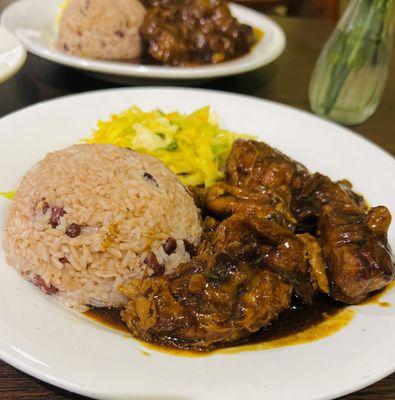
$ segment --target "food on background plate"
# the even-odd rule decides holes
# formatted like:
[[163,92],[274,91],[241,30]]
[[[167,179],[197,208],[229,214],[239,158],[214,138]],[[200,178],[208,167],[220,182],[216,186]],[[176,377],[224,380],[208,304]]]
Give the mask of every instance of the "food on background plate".
[[[372,293],[385,287],[395,276],[387,236],[391,216],[386,206],[369,207],[363,197],[353,192],[351,183],[345,180],[336,182],[319,173],[311,174],[305,167],[264,143],[220,129],[208,107],[187,115],[178,113],[148,112],[134,107],[100,124],[87,143],[50,154],[26,175],[13,201],[7,222],[4,244],[7,261],[48,294],[55,295],[67,305],[76,308],[118,306],[121,317],[134,337],[150,342],[172,347],[205,351],[245,341],[258,331],[269,327],[283,312],[301,304],[308,308],[325,298],[348,304],[359,304]],[[160,160],[178,175],[173,174]],[[187,190],[181,182],[189,184]]]
[[137,0],[66,0],[63,4],[59,20],[59,31],[56,45],[61,51],[83,57],[108,60],[123,60],[133,62],[141,61],[150,64],[159,64],[180,67],[219,63],[248,53],[257,40],[252,27],[241,23],[232,15],[227,2],[220,0],[182,0],[168,1],[146,0],[142,3]]
[[74,0],[66,3],[59,22],[59,30],[57,42],[57,47],[63,51],[76,55],[91,58],[109,60],[115,59],[122,60],[130,60],[139,57],[142,51],[142,44],[139,30],[146,12],[144,6],[137,0]]
[[146,53],[155,61],[162,64],[176,66],[190,66],[204,64],[216,64],[226,60],[232,59],[247,53],[255,43],[254,31],[251,26],[239,23],[237,19],[233,17],[227,3],[223,1],[214,0],[144,0],[147,7],[147,13],[140,30]]
[[[126,299],[118,290],[118,286],[133,277],[142,276],[146,270],[150,273],[170,273],[181,263],[190,260],[189,248],[198,244],[201,232],[200,216],[192,198],[174,174],[169,171],[161,162],[149,156],[111,145],[96,145],[80,144],[49,154],[29,171],[22,181],[12,202],[5,229],[4,246],[7,262],[14,267],[26,278],[38,286],[45,292],[56,296],[67,305],[84,311],[89,306],[118,306],[124,304]],[[166,246],[171,246],[172,251],[166,252]]]

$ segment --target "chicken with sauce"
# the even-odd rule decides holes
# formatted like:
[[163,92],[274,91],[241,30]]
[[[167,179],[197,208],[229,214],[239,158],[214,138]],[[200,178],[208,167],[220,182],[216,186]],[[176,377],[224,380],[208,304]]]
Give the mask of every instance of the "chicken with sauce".
[[239,23],[237,19],[233,17],[226,2],[219,0],[178,0],[174,1],[162,0],[145,0],[147,12],[140,31],[145,53],[149,55],[154,62],[172,66],[189,66],[205,64],[214,64],[240,56],[247,53],[255,43],[254,33],[251,26]]
[[349,304],[356,304],[364,300],[371,292],[381,289],[393,279],[394,269],[387,240],[387,231],[391,221],[391,216],[387,208],[382,206],[369,209],[362,197],[352,191],[351,184],[346,181],[334,182],[320,173],[310,174],[304,166],[293,161],[278,151],[265,144],[254,141],[237,141],[232,148],[226,171],[229,182],[239,187],[250,188],[260,184],[272,189],[280,187],[288,190],[291,195],[291,210],[297,221],[297,231],[309,231],[316,235],[322,248],[327,274],[329,279],[331,297]]
[[154,276],[133,280],[119,289],[131,299],[122,314],[123,319],[134,336],[153,342],[183,348],[208,349],[233,343],[266,326],[284,310],[290,307],[293,288],[299,291],[300,295],[311,301],[312,292],[318,288],[310,266],[308,243],[293,236],[291,230],[285,228],[276,230],[276,222],[269,221],[263,214],[255,221],[251,215],[238,213],[219,223],[208,216],[205,222],[206,228],[197,255],[188,263],[184,264],[172,274],[160,277]]
[[311,304],[319,293],[324,293],[337,300],[351,304],[359,303],[371,293],[383,287],[393,279],[394,271],[386,236],[391,217],[385,206],[369,209],[361,196],[355,194],[347,181],[334,182],[322,174],[310,174],[307,169],[266,144],[250,140],[239,140],[234,143],[226,168],[226,180],[206,189],[190,188],[196,202],[205,216],[203,237],[196,255],[190,262],[180,265],[173,274],[161,276],[146,276],[123,285],[120,290],[130,299],[121,316],[133,335],[144,340],[177,347],[205,350],[232,344],[269,325],[283,311],[291,307],[294,296],[306,304]]

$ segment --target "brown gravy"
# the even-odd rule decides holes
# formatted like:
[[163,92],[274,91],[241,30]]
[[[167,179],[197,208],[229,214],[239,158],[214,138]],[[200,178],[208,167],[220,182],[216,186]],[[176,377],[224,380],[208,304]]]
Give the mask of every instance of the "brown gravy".
[[389,284],[383,289],[379,291],[374,293],[361,303],[363,305],[375,305],[386,308],[391,307],[391,303],[390,303],[386,301],[382,301],[382,296],[392,289],[393,288],[395,288],[395,281],[394,281]]
[[[312,306],[294,306],[290,309],[283,312],[279,318],[273,322],[271,326],[258,332],[247,339],[229,348],[222,348],[207,352],[202,352],[187,350],[180,350],[142,342],[141,343],[148,348],[154,350],[181,356],[203,356],[211,354],[215,352],[226,353],[235,353],[243,351],[247,351],[272,348],[305,343],[317,340],[330,335],[336,332],[348,324],[351,320],[354,314],[353,310],[343,304],[331,300],[324,296],[317,298]],[[129,332],[120,317],[120,308],[93,308],[84,314],[92,319],[109,327],[127,334]]]
[[[180,356],[194,357],[199,356],[205,356],[215,353],[221,353],[232,354],[244,351],[262,350],[311,342],[330,336],[343,328],[351,321],[355,313],[353,309],[341,303],[332,300],[325,296],[318,296],[312,306],[294,306],[290,309],[283,312],[278,319],[269,326],[237,344],[226,348],[221,348],[207,352],[202,352],[191,350],[180,350],[149,343],[141,342],[146,348]],[[83,314],[88,317],[106,326],[130,335],[120,316],[121,308],[93,308]],[[383,290],[375,293],[362,303],[384,307],[390,307],[391,303],[380,300],[384,294],[395,287],[394,281]],[[150,355],[145,351],[141,352],[145,355]]]
[[110,308],[105,307],[101,308],[97,307],[94,307],[84,313],[85,316],[98,322],[106,326],[125,333],[130,334],[125,324],[122,322],[120,314],[121,308],[115,307],[108,307]]

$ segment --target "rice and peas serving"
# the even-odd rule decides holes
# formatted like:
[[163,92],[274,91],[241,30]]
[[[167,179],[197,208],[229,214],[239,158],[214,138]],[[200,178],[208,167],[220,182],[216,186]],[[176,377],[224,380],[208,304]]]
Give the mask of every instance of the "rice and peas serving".
[[[223,177],[222,168],[233,142],[239,135],[219,128],[216,120],[208,107],[187,115],[175,112],[166,114],[158,110],[146,112],[134,107],[99,124],[98,128],[86,142],[49,154],[25,175],[12,201],[7,220],[4,241],[6,261],[46,293],[55,296],[67,306],[83,311],[90,306],[119,306],[126,303],[126,299],[117,288],[130,279],[145,274],[165,274],[173,272],[179,264],[188,261],[199,241],[202,229],[200,213],[184,184],[210,185]],[[13,192],[6,192],[4,196],[12,199]]]

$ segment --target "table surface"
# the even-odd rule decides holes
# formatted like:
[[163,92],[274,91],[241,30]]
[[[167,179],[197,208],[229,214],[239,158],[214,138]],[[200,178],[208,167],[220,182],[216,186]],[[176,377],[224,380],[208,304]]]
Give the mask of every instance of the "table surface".
[[[202,87],[224,91],[235,92],[273,100],[305,110],[309,109],[307,89],[309,81],[316,58],[326,39],[333,28],[333,23],[328,21],[286,18],[277,18],[278,23],[282,26],[287,36],[287,47],[284,54],[273,64],[254,72],[235,77],[226,78],[200,85]],[[16,110],[41,101],[73,93],[108,88],[116,86],[87,76],[75,70],[54,64],[29,55],[25,66],[14,78],[0,85],[0,117]],[[32,378],[0,361],[0,399],[66,399],[83,400],[83,397],[66,392]],[[395,136],[393,132],[395,101],[393,94],[395,90],[395,64],[393,64],[382,101],[377,111],[367,122],[353,128],[356,132],[374,142],[392,154],[395,154]],[[342,400],[395,400],[395,373],[380,382],[356,393],[343,397]],[[0,12],[2,4],[7,0],[0,0]]]

